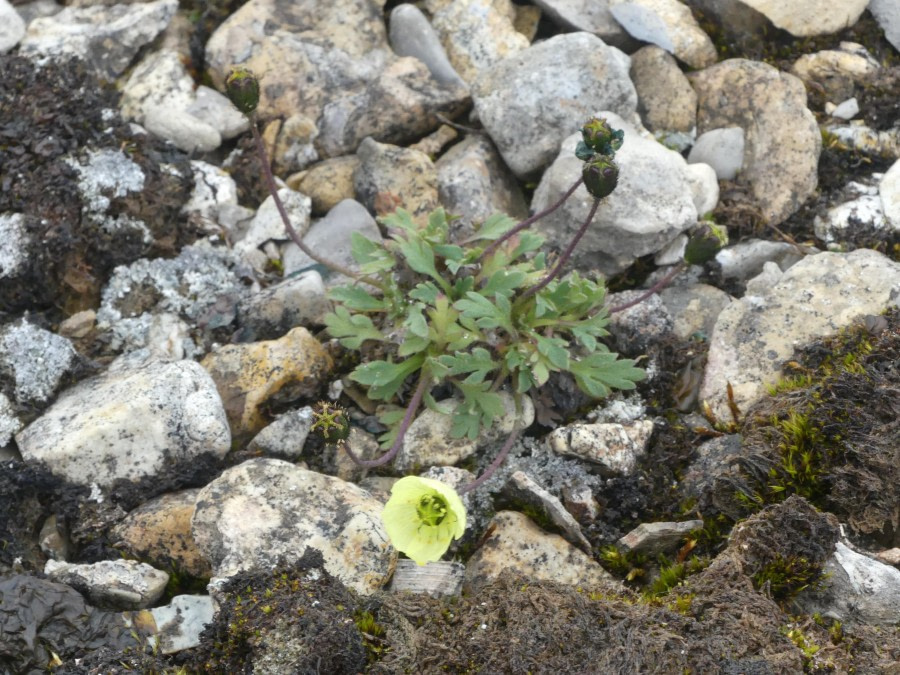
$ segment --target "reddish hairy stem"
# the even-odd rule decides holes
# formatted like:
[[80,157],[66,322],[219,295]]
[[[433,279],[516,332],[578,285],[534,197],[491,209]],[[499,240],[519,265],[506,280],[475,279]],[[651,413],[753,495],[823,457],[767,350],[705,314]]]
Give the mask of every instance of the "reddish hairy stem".
[[493,461],[477,479],[456,491],[461,495],[476,489],[489,479],[490,479],[495,472],[504,462],[515,442],[522,431],[517,424],[513,431],[507,439],[497,456]]
[[609,314],[620,312],[630,308],[644,301],[651,296],[666,287],[679,274],[685,269],[686,264],[682,261],[674,266],[672,270],[645,292],[632,300],[608,309]]
[[374,468],[388,463],[397,455],[402,447],[405,434],[411,424],[426,391],[429,379],[427,372],[423,370],[420,375],[419,381],[399,427],[397,436],[391,448],[381,456],[372,460],[364,460],[353,452],[348,443],[344,443],[344,448],[351,460],[358,465],[367,468]]

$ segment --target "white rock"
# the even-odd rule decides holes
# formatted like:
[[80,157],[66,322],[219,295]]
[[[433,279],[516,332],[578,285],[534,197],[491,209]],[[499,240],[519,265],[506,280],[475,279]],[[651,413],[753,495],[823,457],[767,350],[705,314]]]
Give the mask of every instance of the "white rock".
[[124,197],[131,193],[140,192],[144,189],[145,175],[140,166],[134,162],[121,150],[107,148],[98,150],[88,150],[79,158],[68,158],[67,162],[77,171],[79,187],[82,194],[85,210],[99,214],[105,213],[110,204],[110,194],[113,198]]
[[886,224],[881,198],[876,195],[862,195],[857,198],[828,209],[824,217],[816,216],[814,220],[814,228],[816,236],[827,244],[832,244],[860,229],[883,229]]
[[[767,387],[776,383],[780,376],[782,363],[790,358],[795,350],[818,338],[835,333],[863,315],[879,313],[896,303],[900,293],[900,264],[870,249],[859,249],[847,254],[825,253],[808,256],[781,274],[776,283],[754,288],[758,294],[747,293],[740,301],[732,303],[720,313],[710,343],[708,361],[700,396],[708,401],[714,413],[722,420],[731,419],[727,398],[727,384],[732,384],[735,402],[744,411],[766,393]],[[778,274],[777,267],[769,263],[767,269]]]
[[11,402],[4,393],[0,393],[0,448],[4,448],[9,443],[13,436],[22,428],[22,424],[15,413]]
[[6,0],[0,0],[0,54],[4,54],[8,52],[20,42],[26,33],[26,25],[23,19],[12,5]]
[[25,215],[18,213],[2,213],[0,217],[0,279],[17,276],[28,263],[28,250],[30,239],[25,224]]
[[716,261],[720,267],[722,276],[727,279],[735,279],[739,281],[746,281],[758,275],[766,262],[775,262],[783,272],[804,257],[802,252],[797,250],[797,247],[789,243],[755,239],[747,239],[720,251],[716,256]]
[[218,478],[201,490],[192,522],[193,537],[201,551],[212,563],[216,578],[230,577],[243,570],[269,569],[279,561],[287,562],[300,559],[308,546],[322,552],[325,569],[351,588],[364,595],[372,594],[385,584],[393,571],[397,555],[390,543],[380,517],[383,505],[357,486],[333,477],[306,470],[285,461],[263,458],[250,460],[227,470]]
[[175,109],[168,106],[153,106],[146,110],[143,126],[151,133],[161,138],[171,141],[176,147],[189,153],[198,152],[210,152],[221,145],[221,136],[216,129],[183,110]]
[[247,446],[251,451],[297,459],[301,456],[305,442],[313,422],[313,409],[307,406],[281,414],[253,438]]
[[887,171],[882,178],[878,188],[883,212],[888,224],[895,230],[900,230],[900,160],[898,160]]
[[744,130],[740,127],[728,127],[719,129],[713,129],[702,134],[698,137],[688,156],[688,163],[705,163],[713,168],[718,179],[733,181],[742,168],[744,157]]
[[73,564],[48,560],[45,565],[44,572],[50,580],[71,585],[86,595],[92,603],[101,607],[132,610],[148,607],[161,597],[169,580],[169,575],[146,564],[131,560],[103,561],[91,564]]
[[55,394],[61,383],[78,362],[78,356],[71,342],[67,339],[23,320],[13,324],[8,324],[0,329],[0,373],[4,372],[12,377],[15,384],[14,396],[20,404],[38,404],[45,403]]
[[135,480],[150,477],[179,461],[188,461],[206,452],[223,457],[230,448],[230,433],[222,403],[211,377],[197,362],[178,361],[173,363],[153,362],[109,372],[84,381],[65,391],[45,413],[17,435],[16,439],[24,459],[42,463],[53,473],[77,484],[108,486],[118,479]]
[[704,162],[689,162],[686,168],[686,175],[690,186],[694,204],[699,217],[712,212],[718,204],[719,196],[719,188],[717,172],[712,166]]
[[538,6],[550,19],[563,27],[594,34],[601,38],[605,43],[616,46],[621,46],[629,39],[626,32],[613,16],[609,8],[610,0],[535,0],[534,5]]
[[869,0],[844,0],[837,4],[829,0],[792,0],[788,2],[781,0],[740,0],[745,4],[763,14],[777,27],[785,30],[798,37],[832,34],[854,25],[869,3]]
[[633,37],[659,46],[693,68],[703,68],[711,65],[717,61],[717,53],[711,39],[703,31],[694,19],[688,6],[676,0],[610,0],[610,11],[614,17]]
[[885,38],[898,50],[900,50],[900,7],[895,0],[870,0],[868,8],[885,34]]
[[600,464],[613,473],[628,475],[633,471],[639,457],[644,454],[655,424],[649,420],[641,420],[628,425],[613,423],[583,424],[575,424],[555,429],[548,435],[547,441],[551,449],[560,454],[576,457]]
[[169,654],[201,645],[200,635],[204,628],[214,620],[214,607],[212,598],[208,596],[180,595],[174,597],[169,604],[149,610],[156,625],[155,637],[159,639],[159,649],[164,654]]
[[218,223],[219,210],[224,204],[233,205],[238,205],[237,187],[233,178],[224,170],[212,164],[198,160],[191,160],[191,167],[193,172],[194,186],[190,197],[181,210],[188,218],[199,219],[206,229],[213,229]]
[[200,85],[196,90],[194,100],[186,107],[185,111],[216,130],[223,139],[231,139],[249,130],[250,123],[246,116],[239,112],[225,95],[205,85]]
[[848,120],[856,116],[859,112],[860,108],[857,100],[854,96],[837,105],[828,113],[835,117]]
[[[269,241],[281,242],[287,240],[289,236],[271,194],[260,206],[251,221],[244,237],[234,245],[234,252],[245,258],[260,271],[267,261],[259,249]],[[307,195],[283,187],[278,193],[294,229],[303,237],[309,227],[311,208],[311,200]]]

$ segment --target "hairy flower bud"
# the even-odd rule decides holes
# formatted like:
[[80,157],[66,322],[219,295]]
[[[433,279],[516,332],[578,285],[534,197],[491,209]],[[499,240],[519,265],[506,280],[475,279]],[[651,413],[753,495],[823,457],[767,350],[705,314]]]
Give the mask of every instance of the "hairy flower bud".
[[229,72],[225,82],[226,94],[233,104],[243,113],[248,115],[256,109],[259,101],[259,81],[250,70],[242,67],[236,67]]
[[684,251],[684,260],[689,264],[702,264],[712,259],[728,242],[727,229],[709,221],[703,221],[693,230]]
[[585,163],[582,173],[585,186],[589,193],[599,200],[612,193],[617,185],[619,170],[615,162],[609,157],[598,155],[592,160]]
[[599,154],[613,157],[618,149],[622,147],[624,136],[624,131],[612,129],[606,120],[602,118],[592,118],[581,128],[582,136],[586,145]]

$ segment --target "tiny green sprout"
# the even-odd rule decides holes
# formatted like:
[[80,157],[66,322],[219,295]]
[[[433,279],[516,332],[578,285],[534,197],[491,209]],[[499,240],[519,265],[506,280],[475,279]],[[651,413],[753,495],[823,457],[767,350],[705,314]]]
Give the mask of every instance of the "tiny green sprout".
[[703,220],[693,230],[685,249],[683,258],[687,264],[700,265],[712,259],[728,242],[727,229],[708,220]]
[[395,548],[405,554],[419,565],[438,560],[445,553],[453,539],[459,539],[465,531],[466,511],[460,497],[451,487],[440,481],[412,476],[407,476],[397,481],[391,491],[391,496],[382,513],[382,519],[389,537]]
[[314,421],[309,430],[319,430],[323,438],[327,441],[338,443],[347,439],[350,431],[350,424],[345,410],[338,406],[321,400],[313,410]]
[[230,71],[225,81],[226,94],[230,100],[240,112],[246,115],[251,114],[258,106],[260,93],[259,82],[251,71],[243,67],[236,67]]

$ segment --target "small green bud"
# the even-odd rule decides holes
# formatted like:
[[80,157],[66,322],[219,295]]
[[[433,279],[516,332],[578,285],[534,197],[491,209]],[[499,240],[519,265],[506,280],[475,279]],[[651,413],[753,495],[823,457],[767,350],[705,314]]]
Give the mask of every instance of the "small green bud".
[[612,193],[617,185],[619,170],[615,162],[609,157],[597,155],[592,161],[585,163],[582,174],[585,186],[589,193],[599,200]]
[[728,242],[727,228],[708,221],[703,221],[694,228],[684,251],[684,260],[689,264],[702,264],[712,259]]
[[606,120],[602,118],[591,118],[582,128],[582,136],[586,145],[599,154],[613,157],[618,149],[622,147],[624,136],[624,131],[612,129]]
[[575,150],[575,154],[578,159],[582,161],[588,161],[592,159],[595,153],[584,141],[579,141],[577,145]]
[[243,67],[236,67],[229,72],[225,82],[226,93],[228,97],[238,110],[247,115],[251,113],[258,107],[260,90],[258,80],[251,71]]

